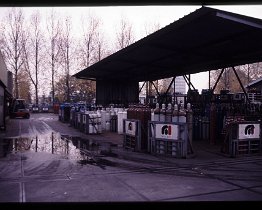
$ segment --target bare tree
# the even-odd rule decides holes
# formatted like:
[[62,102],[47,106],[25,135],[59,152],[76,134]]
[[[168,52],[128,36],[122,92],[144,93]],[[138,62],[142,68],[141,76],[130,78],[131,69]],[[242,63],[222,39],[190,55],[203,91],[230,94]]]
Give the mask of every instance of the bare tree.
[[245,77],[246,79],[244,80],[247,80],[246,83],[249,83],[261,77],[262,75],[262,63],[258,63],[260,62],[256,63],[253,63],[240,66],[239,65],[240,70],[244,72],[246,76]]
[[160,28],[160,23],[155,22],[153,23],[145,23],[144,28],[145,28],[145,32],[146,36],[147,36],[152,33],[154,33],[154,32],[159,30]]
[[120,23],[120,29],[117,33],[117,37],[116,48],[118,50],[122,49],[128,46],[133,43],[135,39],[134,36],[132,25],[128,20],[122,17]]
[[27,72],[34,87],[35,91],[35,97],[36,103],[37,105],[39,101],[38,97],[39,85],[39,77],[41,72],[40,67],[43,57],[41,54],[41,49],[43,45],[43,36],[42,32],[40,28],[40,16],[39,11],[37,11],[31,15],[31,19],[30,24],[28,31],[31,35],[24,36],[23,42],[23,49],[24,67]]
[[104,34],[100,29],[97,34],[96,32],[95,44],[96,48],[95,46],[94,54],[93,58],[94,62],[97,62],[101,60],[107,56],[110,55],[110,51],[109,51],[106,43],[107,43],[105,39]]
[[[161,84],[165,84],[167,83],[163,80],[154,80],[156,81],[148,82],[146,84],[146,91],[147,95],[154,95],[152,94],[156,95],[157,93],[157,92],[154,87],[153,89],[153,83],[154,85],[157,89],[158,90],[162,91],[163,87],[162,88]],[[156,22],[152,23],[145,23],[144,27],[146,36],[147,36],[156,31],[160,29],[160,24]]]
[[19,91],[19,96],[24,99],[25,99],[27,103],[31,103],[31,90],[30,92],[31,81],[30,81],[28,73],[25,71],[19,71],[18,74]]
[[17,98],[21,97],[19,95],[18,73],[21,68],[23,64],[22,53],[22,45],[23,33],[24,17],[23,13],[21,9],[17,10],[18,9],[14,8],[10,10],[5,18],[5,25],[3,26],[4,30],[2,42],[3,46],[4,56],[7,62],[7,65],[11,71],[12,68],[14,75],[14,96]]
[[[108,53],[106,47],[106,43],[102,32],[101,31],[102,22],[98,17],[93,14],[89,13],[87,17],[82,16],[82,29],[83,33],[79,45],[79,49],[77,54],[80,61],[80,68],[86,68],[94,63],[98,62],[105,57]],[[74,80],[73,78],[71,88],[72,88],[71,93],[73,90],[75,95],[81,95],[81,100],[84,100],[90,103],[94,97],[95,93],[95,81],[87,80]]]
[[[232,68],[226,68],[220,78],[220,79],[217,84],[215,91],[215,93],[219,93],[221,89],[222,90],[229,90],[233,93],[239,92],[243,92],[243,91],[239,82]],[[243,85],[244,86],[248,84],[248,78],[243,66],[236,66],[235,69],[239,77],[241,82]],[[211,72],[211,85],[215,86],[214,85],[216,82],[221,72],[222,71],[216,70],[212,71]]]
[[96,40],[99,33],[98,31],[100,24],[100,20],[95,16],[89,13],[87,17],[82,16],[82,21],[83,39],[81,40],[80,47],[79,56],[81,64],[80,63],[81,67],[85,68],[89,66],[90,66],[91,63],[94,55],[94,50],[99,46],[96,46]]
[[66,17],[64,24],[64,28],[63,29],[61,38],[60,42],[61,58],[61,63],[64,68],[65,72],[66,79],[65,84],[66,82],[66,99],[69,103],[70,99],[70,65],[71,65],[70,61],[72,61],[72,57],[73,51],[72,46],[72,42],[71,25],[71,21],[70,17]]
[[75,96],[75,101],[84,101],[88,103],[92,103],[94,98],[95,98],[95,88],[94,81],[89,80],[77,79],[74,76],[71,81],[71,91]]
[[61,33],[60,23],[56,16],[56,14],[53,9],[52,9],[50,14],[47,19],[47,25],[48,37],[50,46],[47,50],[48,55],[50,59],[48,59],[49,61],[48,63],[51,67],[51,83],[52,97],[52,101],[54,104],[55,92],[55,76],[57,68],[56,65],[58,61],[58,57],[60,52],[59,41],[59,40]]
[[55,82],[56,96],[56,100],[58,100],[60,102],[66,101],[67,99],[67,94],[66,96],[65,91],[68,87],[66,85],[66,79],[67,81],[66,75],[61,75],[61,77],[57,80]]

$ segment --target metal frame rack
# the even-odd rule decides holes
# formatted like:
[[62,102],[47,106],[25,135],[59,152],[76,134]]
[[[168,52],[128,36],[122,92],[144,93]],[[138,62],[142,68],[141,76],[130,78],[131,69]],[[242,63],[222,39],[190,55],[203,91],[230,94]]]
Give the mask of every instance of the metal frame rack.
[[134,151],[141,151],[141,124],[140,120],[130,119],[123,119],[123,136],[124,134],[123,147],[125,149],[131,149]]
[[262,152],[262,144],[261,127],[261,123],[257,121],[243,121],[241,122],[234,122],[229,125],[227,130],[227,134],[225,139],[224,146],[226,146],[226,150],[225,152],[229,154],[231,158],[232,157],[236,157],[242,155],[258,154]]
[[188,132],[187,123],[171,122],[163,122],[149,121],[148,132],[148,151],[153,154],[168,156],[170,156],[180,158],[186,158],[188,153],[187,149],[188,145]]

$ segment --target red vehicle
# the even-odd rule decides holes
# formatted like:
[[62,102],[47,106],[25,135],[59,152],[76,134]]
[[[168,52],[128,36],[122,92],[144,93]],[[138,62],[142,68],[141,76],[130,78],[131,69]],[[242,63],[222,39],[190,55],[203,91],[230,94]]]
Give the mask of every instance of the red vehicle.
[[26,107],[26,103],[24,99],[15,99],[12,104],[11,106],[10,115],[11,118],[25,118],[29,119],[30,117],[29,109]]

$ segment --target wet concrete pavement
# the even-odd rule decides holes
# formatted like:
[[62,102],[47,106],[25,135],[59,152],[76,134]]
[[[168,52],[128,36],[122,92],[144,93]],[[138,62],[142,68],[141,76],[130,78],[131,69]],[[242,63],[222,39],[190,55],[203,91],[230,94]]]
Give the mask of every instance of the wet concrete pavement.
[[[230,158],[221,154],[218,147],[207,145],[202,142],[194,142],[195,155],[187,159],[179,159],[129,151],[122,148],[122,136],[110,133],[102,135],[86,135],[59,121],[57,115],[51,114],[32,114],[30,119],[13,119],[8,121],[7,131],[0,134],[2,140],[10,141],[9,152],[4,157],[0,157],[0,202],[150,202],[203,201],[262,201],[262,156],[258,155]],[[110,152],[102,153],[101,148],[95,146],[97,142],[111,142]],[[81,137],[81,142],[75,139],[61,140],[61,136],[76,136]],[[36,153],[36,140],[34,136],[38,136],[38,149]],[[53,149],[50,147],[53,136]],[[21,141],[14,141],[18,137]],[[25,137],[22,141],[20,137]]]

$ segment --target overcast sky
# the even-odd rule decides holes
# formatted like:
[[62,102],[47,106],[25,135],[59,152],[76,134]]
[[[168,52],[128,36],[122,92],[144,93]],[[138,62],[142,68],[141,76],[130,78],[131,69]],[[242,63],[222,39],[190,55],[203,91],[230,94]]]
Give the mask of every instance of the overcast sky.
[[[106,36],[112,39],[115,35],[119,21],[123,17],[127,18],[131,23],[133,27],[136,39],[137,41],[145,36],[145,25],[152,25],[155,23],[159,23],[161,28],[193,12],[202,6],[195,6],[189,5],[191,6],[111,6],[89,7],[54,7],[56,11],[62,15],[68,15],[72,17],[73,28],[76,37],[78,35],[81,25],[81,16],[90,12],[100,18],[103,24],[102,30],[105,32]],[[240,14],[257,18],[262,19],[262,5],[236,5],[232,6],[228,5],[222,6],[209,6],[209,7],[223,10]],[[196,88],[200,90],[208,88],[208,72],[190,76],[192,81],[192,82]],[[23,7],[25,14],[29,15],[33,11],[37,9],[45,16],[52,7]],[[0,19],[4,16],[9,8],[7,7],[0,7]],[[203,78],[206,78],[206,82],[203,82]]]

